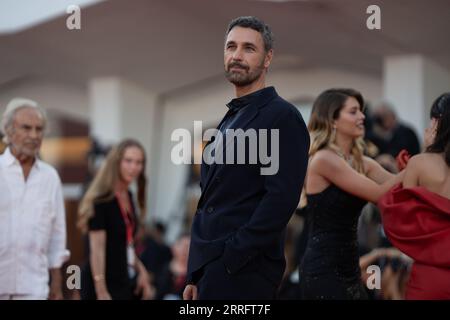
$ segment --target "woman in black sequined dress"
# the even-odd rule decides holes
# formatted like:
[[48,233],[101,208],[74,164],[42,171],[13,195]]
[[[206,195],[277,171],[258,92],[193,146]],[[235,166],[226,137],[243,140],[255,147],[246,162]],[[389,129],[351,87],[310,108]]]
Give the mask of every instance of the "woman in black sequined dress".
[[300,266],[300,295],[302,299],[366,299],[367,297],[361,278],[359,263],[357,236],[357,223],[362,208],[368,201],[375,202],[395,184],[401,181],[403,174],[393,175],[386,171],[375,161],[363,155],[364,117],[363,111],[364,101],[360,93],[351,89],[330,89],[319,95],[314,104],[308,128],[311,136],[310,158],[305,188],[307,207],[310,223],[307,248]]

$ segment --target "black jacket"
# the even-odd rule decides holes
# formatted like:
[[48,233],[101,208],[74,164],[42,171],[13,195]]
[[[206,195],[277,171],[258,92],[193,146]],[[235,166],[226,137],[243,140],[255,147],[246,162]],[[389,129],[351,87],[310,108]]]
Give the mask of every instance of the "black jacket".
[[[261,90],[261,94],[249,104],[230,128],[235,129],[279,129],[279,167],[277,173],[272,175],[262,175],[260,169],[271,166],[262,164],[259,158],[256,164],[248,164],[248,145],[246,149],[246,164],[215,164],[209,165],[203,162],[201,169],[201,184],[202,193],[192,226],[188,268],[188,281],[196,283],[202,267],[220,256],[229,274],[236,273],[249,263],[257,263],[260,271],[269,279],[279,284],[285,267],[284,248],[286,226],[297,206],[307,168],[309,144],[309,135],[302,117],[297,109],[278,95],[272,86]],[[269,144],[268,150],[272,150]]]

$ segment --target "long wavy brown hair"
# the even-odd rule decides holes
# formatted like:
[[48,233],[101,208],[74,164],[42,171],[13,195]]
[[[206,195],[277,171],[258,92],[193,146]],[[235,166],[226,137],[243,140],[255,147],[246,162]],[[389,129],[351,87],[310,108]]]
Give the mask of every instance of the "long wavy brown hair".
[[120,165],[127,148],[136,147],[140,149],[144,157],[143,168],[141,173],[137,179],[137,197],[140,213],[140,222],[144,220],[146,209],[146,196],[147,180],[145,175],[146,161],[146,157],[144,148],[137,140],[131,139],[126,139],[121,142],[110,150],[105,160],[98,171],[80,203],[78,213],[78,226],[82,232],[87,232],[87,223],[94,213],[94,203],[109,201],[114,198],[115,194],[114,189],[120,179]]
[[[311,141],[309,153],[309,159],[317,152],[322,149],[329,148],[339,154],[343,154],[339,147],[335,142],[335,131],[333,128],[333,122],[339,118],[340,113],[343,108],[345,103],[349,97],[355,98],[359,103],[361,110],[364,108],[364,100],[361,93],[353,89],[349,89],[345,88],[341,89],[330,89],[323,92],[318,96],[314,102],[308,126],[308,130],[311,137]],[[351,154],[353,158],[352,166],[358,173],[364,173],[363,156],[365,144],[362,137],[355,140],[351,149]],[[301,196],[299,207],[304,207],[307,203],[305,185],[304,185]]]

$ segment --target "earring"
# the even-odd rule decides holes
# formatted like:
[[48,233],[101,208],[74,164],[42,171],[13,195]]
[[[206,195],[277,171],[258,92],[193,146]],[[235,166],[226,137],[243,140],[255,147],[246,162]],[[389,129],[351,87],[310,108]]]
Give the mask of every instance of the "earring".
[[333,127],[330,139],[331,143],[334,143],[336,135],[336,127]]

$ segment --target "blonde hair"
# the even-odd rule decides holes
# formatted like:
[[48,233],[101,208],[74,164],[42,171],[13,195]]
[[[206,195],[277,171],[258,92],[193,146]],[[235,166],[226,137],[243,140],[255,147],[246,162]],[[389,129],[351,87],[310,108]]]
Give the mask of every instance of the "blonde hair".
[[[364,108],[364,101],[362,96],[358,91],[351,89],[330,89],[321,93],[314,102],[308,126],[308,130],[311,136],[311,140],[309,154],[309,159],[317,152],[322,149],[328,148],[339,154],[343,154],[339,147],[335,142],[335,129],[333,129],[333,124],[334,120],[338,119],[341,111],[346,101],[349,97],[353,97],[359,102],[361,110]],[[358,173],[364,173],[363,156],[365,144],[362,137],[355,140],[351,149],[351,154],[353,158],[352,166]],[[306,190],[306,181],[305,181],[298,206],[302,208],[307,205]]]
[[87,231],[87,225],[89,220],[94,214],[94,203],[105,202],[113,199],[115,194],[114,189],[120,179],[120,164],[127,148],[132,147],[137,147],[142,151],[144,158],[143,168],[137,180],[138,194],[138,202],[140,213],[140,220],[142,223],[145,216],[146,204],[146,188],[147,180],[145,174],[146,158],[144,149],[138,141],[131,139],[126,139],[111,149],[81,201],[78,211],[78,222],[77,224],[83,233]]

